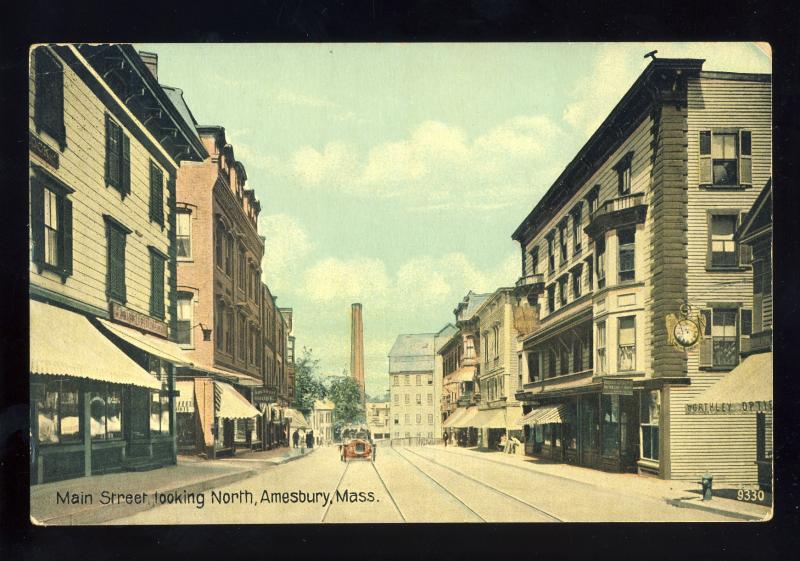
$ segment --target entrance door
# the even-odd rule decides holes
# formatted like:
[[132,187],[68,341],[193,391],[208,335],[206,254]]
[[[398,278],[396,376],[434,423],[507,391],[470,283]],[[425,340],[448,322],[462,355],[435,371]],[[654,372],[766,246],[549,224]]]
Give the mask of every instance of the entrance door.
[[598,395],[589,395],[580,398],[579,440],[580,454],[580,465],[595,468],[599,466],[600,454],[600,425]]

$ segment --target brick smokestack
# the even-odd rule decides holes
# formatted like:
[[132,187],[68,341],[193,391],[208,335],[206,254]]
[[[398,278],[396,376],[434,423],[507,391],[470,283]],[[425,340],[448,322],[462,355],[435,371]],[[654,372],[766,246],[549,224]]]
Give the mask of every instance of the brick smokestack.
[[142,60],[147,67],[156,79],[158,81],[158,54],[144,51],[140,51],[139,55]]
[[364,370],[364,355],[363,332],[362,305],[359,303],[353,303],[351,307],[351,347],[350,374],[357,382],[361,390],[362,400],[365,395]]

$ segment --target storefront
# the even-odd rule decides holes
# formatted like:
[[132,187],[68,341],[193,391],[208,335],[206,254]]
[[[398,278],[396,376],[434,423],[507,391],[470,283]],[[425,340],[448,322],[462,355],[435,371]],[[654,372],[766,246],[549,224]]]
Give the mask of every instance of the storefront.
[[160,351],[159,343],[134,345],[115,337],[105,327],[81,314],[41,302],[32,300],[30,304],[31,442],[31,483],[39,483],[125,470],[149,469],[175,463],[173,412],[173,364],[155,354]]

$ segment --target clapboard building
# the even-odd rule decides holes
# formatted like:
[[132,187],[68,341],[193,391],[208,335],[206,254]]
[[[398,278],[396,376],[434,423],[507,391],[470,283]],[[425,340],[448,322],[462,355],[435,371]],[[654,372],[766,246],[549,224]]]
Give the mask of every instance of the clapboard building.
[[177,334],[175,176],[181,161],[205,159],[207,151],[138,53],[129,45],[43,45],[31,49],[29,121],[30,173],[30,351],[32,484],[130,469],[147,469],[175,463],[175,368],[188,361],[174,341]]
[[740,362],[740,351],[748,347],[753,327],[753,302],[750,252],[735,240],[734,233],[771,174],[771,75],[704,71],[702,59],[654,59],[512,235],[522,248],[522,274],[516,290],[539,309],[535,330],[522,336],[523,387],[516,397],[526,403],[529,453],[595,468],[655,473],[664,478],[692,480],[711,472],[716,482],[738,484],[756,480],[755,441],[748,419],[687,415],[685,405],[695,396],[725,376]]

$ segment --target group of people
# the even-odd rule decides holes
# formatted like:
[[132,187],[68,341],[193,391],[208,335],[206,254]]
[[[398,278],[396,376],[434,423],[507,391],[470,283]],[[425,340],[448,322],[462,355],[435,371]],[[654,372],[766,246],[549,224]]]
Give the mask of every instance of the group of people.
[[[314,443],[314,439],[313,430],[305,431],[305,448],[313,448]],[[292,435],[292,443],[294,448],[300,447],[301,437],[300,433],[300,429],[296,429]]]
[[[506,453],[515,454],[518,448],[522,444],[520,440],[515,437],[509,438],[503,433],[498,444],[498,449]],[[458,446],[457,436],[455,432],[448,433],[447,431],[444,431],[443,436],[443,443],[446,448],[449,445]]]

